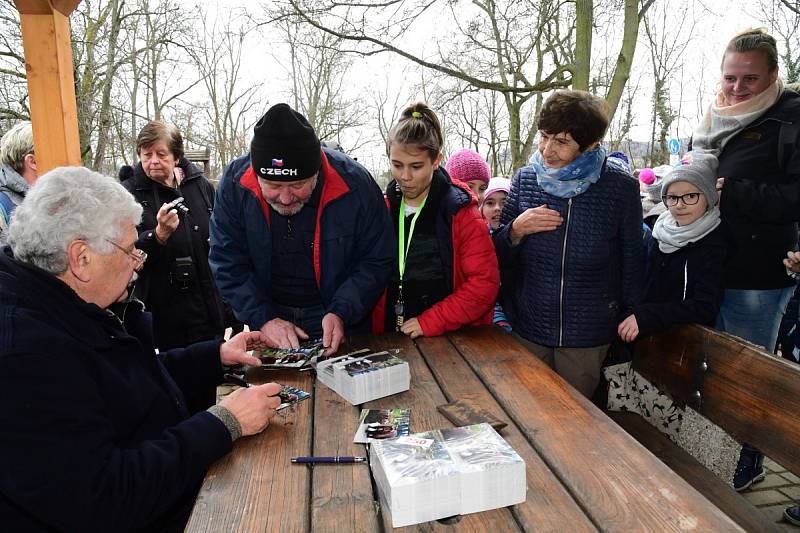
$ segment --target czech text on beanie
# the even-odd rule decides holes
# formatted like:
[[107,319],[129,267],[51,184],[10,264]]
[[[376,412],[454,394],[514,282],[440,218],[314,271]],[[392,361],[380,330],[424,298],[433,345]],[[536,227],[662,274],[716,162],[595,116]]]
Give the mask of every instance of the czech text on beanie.
[[280,103],[270,108],[254,127],[254,134],[251,144],[250,158],[253,168],[258,177],[272,181],[294,181],[306,179],[314,175],[321,167],[321,153],[320,142],[313,129],[304,116],[294,110],[286,104]]

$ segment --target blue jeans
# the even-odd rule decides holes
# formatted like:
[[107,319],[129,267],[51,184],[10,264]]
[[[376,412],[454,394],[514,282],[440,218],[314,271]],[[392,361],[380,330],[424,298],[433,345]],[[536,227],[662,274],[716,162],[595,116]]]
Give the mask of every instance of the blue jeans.
[[[717,329],[745,339],[764,348],[770,353],[774,352],[781,320],[795,288],[793,286],[780,289],[760,290],[725,289],[724,298],[715,327]],[[754,453],[760,455],[757,449],[743,442],[743,453]]]
[[715,327],[717,329],[745,339],[751,342],[764,347],[769,353],[774,351],[780,323],[795,286],[780,289],[758,290],[726,289]]

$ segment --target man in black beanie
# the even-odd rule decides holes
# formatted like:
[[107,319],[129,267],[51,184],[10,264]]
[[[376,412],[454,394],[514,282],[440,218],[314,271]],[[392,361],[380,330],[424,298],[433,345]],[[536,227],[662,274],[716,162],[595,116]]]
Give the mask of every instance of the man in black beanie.
[[255,125],[250,153],[235,160],[226,167],[217,191],[214,211],[211,221],[211,247],[209,261],[220,290],[230,303],[238,319],[261,332],[264,341],[275,348],[297,347],[302,339],[321,337],[330,354],[336,351],[345,333],[362,333],[370,330],[370,312],[384,289],[394,256],[387,209],[379,188],[367,170],[343,153],[323,147],[306,118],[285,104],[276,104]]

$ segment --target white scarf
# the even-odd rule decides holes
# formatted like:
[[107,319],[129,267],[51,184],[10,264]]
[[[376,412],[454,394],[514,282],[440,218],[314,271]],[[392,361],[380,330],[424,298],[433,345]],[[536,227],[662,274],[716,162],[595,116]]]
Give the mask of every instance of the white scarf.
[[658,241],[659,249],[665,253],[672,253],[684,247],[690,243],[699,241],[715,229],[720,223],[720,215],[718,207],[713,207],[697,220],[687,226],[679,226],[669,209],[661,214],[656,221],[652,233],[653,237]]
[[701,122],[693,134],[692,141],[693,150],[701,149],[710,152],[714,155],[719,155],[726,143],[739,132],[765,113],[768,109],[774,105],[783,93],[784,87],[781,79],[777,78],[775,82],[760,94],[737,104],[727,105],[725,96],[722,91],[718,92],[714,102],[710,105]]

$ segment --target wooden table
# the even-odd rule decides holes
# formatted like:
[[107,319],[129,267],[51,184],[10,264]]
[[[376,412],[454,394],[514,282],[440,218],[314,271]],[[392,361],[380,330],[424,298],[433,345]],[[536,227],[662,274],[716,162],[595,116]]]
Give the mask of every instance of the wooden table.
[[[425,531],[571,531],[742,531],[737,525],[511,337],[496,328],[482,328],[413,341],[402,335],[391,334],[354,339],[350,346],[397,350],[411,367],[411,390],[364,405],[370,408],[411,407],[411,432],[453,426],[435,407],[464,397],[480,403],[485,409],[509,424],[501,433],[526,462],[527,500],[521,505],[463,516],[455,523],[430,522],[402,529]],[[257,369],[261,378],[290,384],[312,392],[312,396],[284,421],[279,415],[263,434],[239,440],[230,454],[213,465],[205,479],[186,530],[192,532],[354,531],[363,532],[390,530],[387,513],[382,513],[367,465],[323,465],[311,467],[290,464],[291,455],[365,455],[364,446],[352,443],[360,411],[323,385],[316,385],[310,373],[273,372]]]

